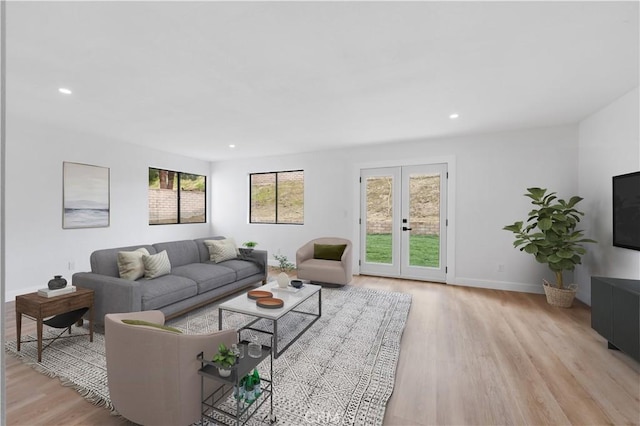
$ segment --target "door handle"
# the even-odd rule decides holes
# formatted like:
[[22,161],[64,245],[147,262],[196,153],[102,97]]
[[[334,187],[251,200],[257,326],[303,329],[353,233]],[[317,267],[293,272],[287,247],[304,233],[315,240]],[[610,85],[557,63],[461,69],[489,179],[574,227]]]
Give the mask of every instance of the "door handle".
[[402,229],[402,231],[411,231],[412,229],[413,228],[403,226]]

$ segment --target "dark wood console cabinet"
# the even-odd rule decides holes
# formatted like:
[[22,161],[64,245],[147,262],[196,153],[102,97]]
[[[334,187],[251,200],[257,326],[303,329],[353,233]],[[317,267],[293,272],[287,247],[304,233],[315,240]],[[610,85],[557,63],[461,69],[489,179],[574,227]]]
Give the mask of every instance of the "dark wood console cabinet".
[[591,277],[591,327],[608,340],[609,349],[618,349],[640,362],[640,280],[621,279],[602,277]]

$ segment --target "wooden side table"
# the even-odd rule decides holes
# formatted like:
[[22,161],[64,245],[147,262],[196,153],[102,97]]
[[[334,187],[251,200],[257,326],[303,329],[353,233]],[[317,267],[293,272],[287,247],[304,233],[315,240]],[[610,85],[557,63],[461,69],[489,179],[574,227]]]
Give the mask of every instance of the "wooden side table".
[[20,351],[21,345],[21,326],[23,314],[37,321],[38,362],[41,362],[42,354],[43,330],[43,320],[48,317],[66,313],[83,308],[89,308],[89,337],[91,342],[93,342],[94,304],[94,291],[92,290],[78,287],[75,292],[49,298],[37,295],[37,292],[17,296],[15,302],[17,337],[17,350]]

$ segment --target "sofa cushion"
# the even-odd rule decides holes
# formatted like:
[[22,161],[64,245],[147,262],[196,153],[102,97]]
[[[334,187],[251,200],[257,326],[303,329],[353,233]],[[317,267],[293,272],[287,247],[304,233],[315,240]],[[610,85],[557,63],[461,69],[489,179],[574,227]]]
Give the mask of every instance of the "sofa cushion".
[[205,240],[204,243],[208,247],[210,255],[210,260],[216,263],[219,263],[228,260],[237,258],[239,253],[237,248],[233,239],[224,239],[222,240]]
[[178,302],[198,294],[197,285],[194,281],[184,277],[171,274],[148,280],[139,280],[142,298],[141,304],[142,310],[151,310],[158,309],[173,303]]
[[166,249],[172,267],[176,267],[193,263],[196,263],[200,261],[199,250],[194,240],[184,240],[180,241],[176,241],[153,244],[156,252],[160,252]]
[[297,266],[297,278],[319,282],[347,285],[351,278],[346,273],[341,262],[321,259],[309,259],[296,266]]
[[153,255],[143,255],[142,259],[144,266],[144,275],[146,279],[151,279],[166,275],[171,272],[171,265],[166,251],[165,250]]
[[253,262],[237,259],[225,261],[219,264],[221,266],[232,269],[236,272],[238,282],[240,280],[256,274],[262,274],[264,270],[261,270],[259,265]]
[[134,251],[120,251],[117,255],[117,262],[120,278],[131,280],[135,280],[144,276],[145,271],[144,264],[142,259],[143,255],[148,255],[150,254],[146,248],[140,248]]
[[315,243],[314,246],[314,259],[320,259],[336,261],[340,261],[343,254],[346,248],[346,244],[333,245],[327,244],[319,244]]
[[195,264],[185,265],[172,269],[172,274],[187,278],[197,283],[197,290],[199,294],[224,285],[229,284],[237,280],[236,273],[233,269],[213,263],[193,263]]

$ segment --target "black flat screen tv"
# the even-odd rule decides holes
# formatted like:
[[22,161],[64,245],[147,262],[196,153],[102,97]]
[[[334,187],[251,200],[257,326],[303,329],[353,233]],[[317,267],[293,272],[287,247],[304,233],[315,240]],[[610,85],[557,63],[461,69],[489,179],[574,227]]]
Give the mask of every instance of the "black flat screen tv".
[[613,245],[616,246],[640,251],[640,171],[632,173],[612,177],[613,185]]

